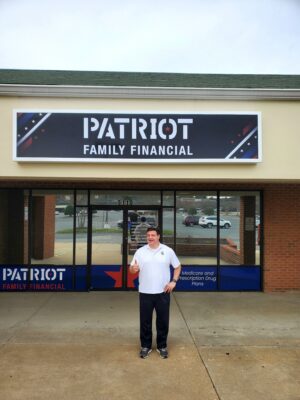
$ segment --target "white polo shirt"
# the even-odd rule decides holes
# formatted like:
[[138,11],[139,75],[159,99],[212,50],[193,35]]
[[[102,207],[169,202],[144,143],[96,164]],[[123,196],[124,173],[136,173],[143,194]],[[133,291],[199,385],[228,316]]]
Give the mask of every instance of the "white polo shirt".
[[180,266],[180,262],[175,253],[170,247],[160,243],[159,248],[153,249],[148,245],[143,246],[136,251],[132,260],[131,265],[135,265],[135,259],[140,268],[139,275],[139,292],[143,293],[152,294],[162,293],[165,287],[170,281],[171,276],[170,273],[170,264],[173,268],[177,268]]

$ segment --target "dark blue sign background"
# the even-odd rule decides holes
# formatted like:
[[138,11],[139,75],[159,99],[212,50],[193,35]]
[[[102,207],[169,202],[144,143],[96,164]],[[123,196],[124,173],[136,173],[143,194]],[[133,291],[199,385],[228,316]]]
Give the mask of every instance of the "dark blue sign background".
[[100,161],[121,159],[126,160],[176,160],[180,161],[191,160],[198,162],[210,160],[226,162],[237,162],[241,161],[256,162],[260,160],[259,119],[258,113],[238,114],[212,114],[128,113],[114,113],[50,112],[46,111],[34,112],[16,111],[15,158],[21,161],[47,160],[82,161],[95,160]]

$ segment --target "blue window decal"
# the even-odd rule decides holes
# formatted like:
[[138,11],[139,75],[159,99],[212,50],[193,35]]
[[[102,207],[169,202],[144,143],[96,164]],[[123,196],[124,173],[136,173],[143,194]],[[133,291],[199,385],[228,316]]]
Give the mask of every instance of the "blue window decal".
[[91,268],[91,289],[105,289],[122,288],[122,267],[119,265],[101,265],[95,266],[94,264]]
[[261,268],[256,266],[231,266],[233,267],[228,266],[224,267],[220,267],[220,271],[219,278],[220,279],[219,286],[220,290],[226,291],[255,290],[261,290]]
[[182,266],[181,274],[176,286],[176,290],[178,291],[182,290],[187,291],[200,291],[217,290],[217,267],[207,266],[196,266],[198,265],[188,266]]
[[74,290],[79,291],[86,291],[87,289],[87,266],[76,266],[75,268],[74,266],[75,278],[75,286]]

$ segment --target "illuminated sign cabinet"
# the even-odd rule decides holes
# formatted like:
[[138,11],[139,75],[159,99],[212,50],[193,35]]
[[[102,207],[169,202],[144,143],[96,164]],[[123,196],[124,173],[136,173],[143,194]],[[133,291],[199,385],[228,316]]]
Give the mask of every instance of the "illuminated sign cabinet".
[[76,162],[169,163],[256,163],[261,161],[261,132],[260,113],[256,112],[240,113],[221,113],[217,112],[205,113],[112,112],[60,110],[14,110],[14,141],[13,156],[15,161]]

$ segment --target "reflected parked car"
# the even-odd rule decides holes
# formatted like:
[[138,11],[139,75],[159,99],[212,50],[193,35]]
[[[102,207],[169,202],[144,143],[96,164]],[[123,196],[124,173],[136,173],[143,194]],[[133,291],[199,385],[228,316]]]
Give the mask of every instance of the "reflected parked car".
[[[204,216],[199,219],[199,225],[205,228],[212,228],[213,226],[217,226],[217,217],[215,216]],[[226,229],[227,229],[231,227],[231,223],[229,220],[225,220],[221,218],[220,219],[220,227]]]
[[187,226],[191,226],[198,225],[199,223],[199,218],[198,216],[190,215],[189,215],[184,218],[182,223]]

